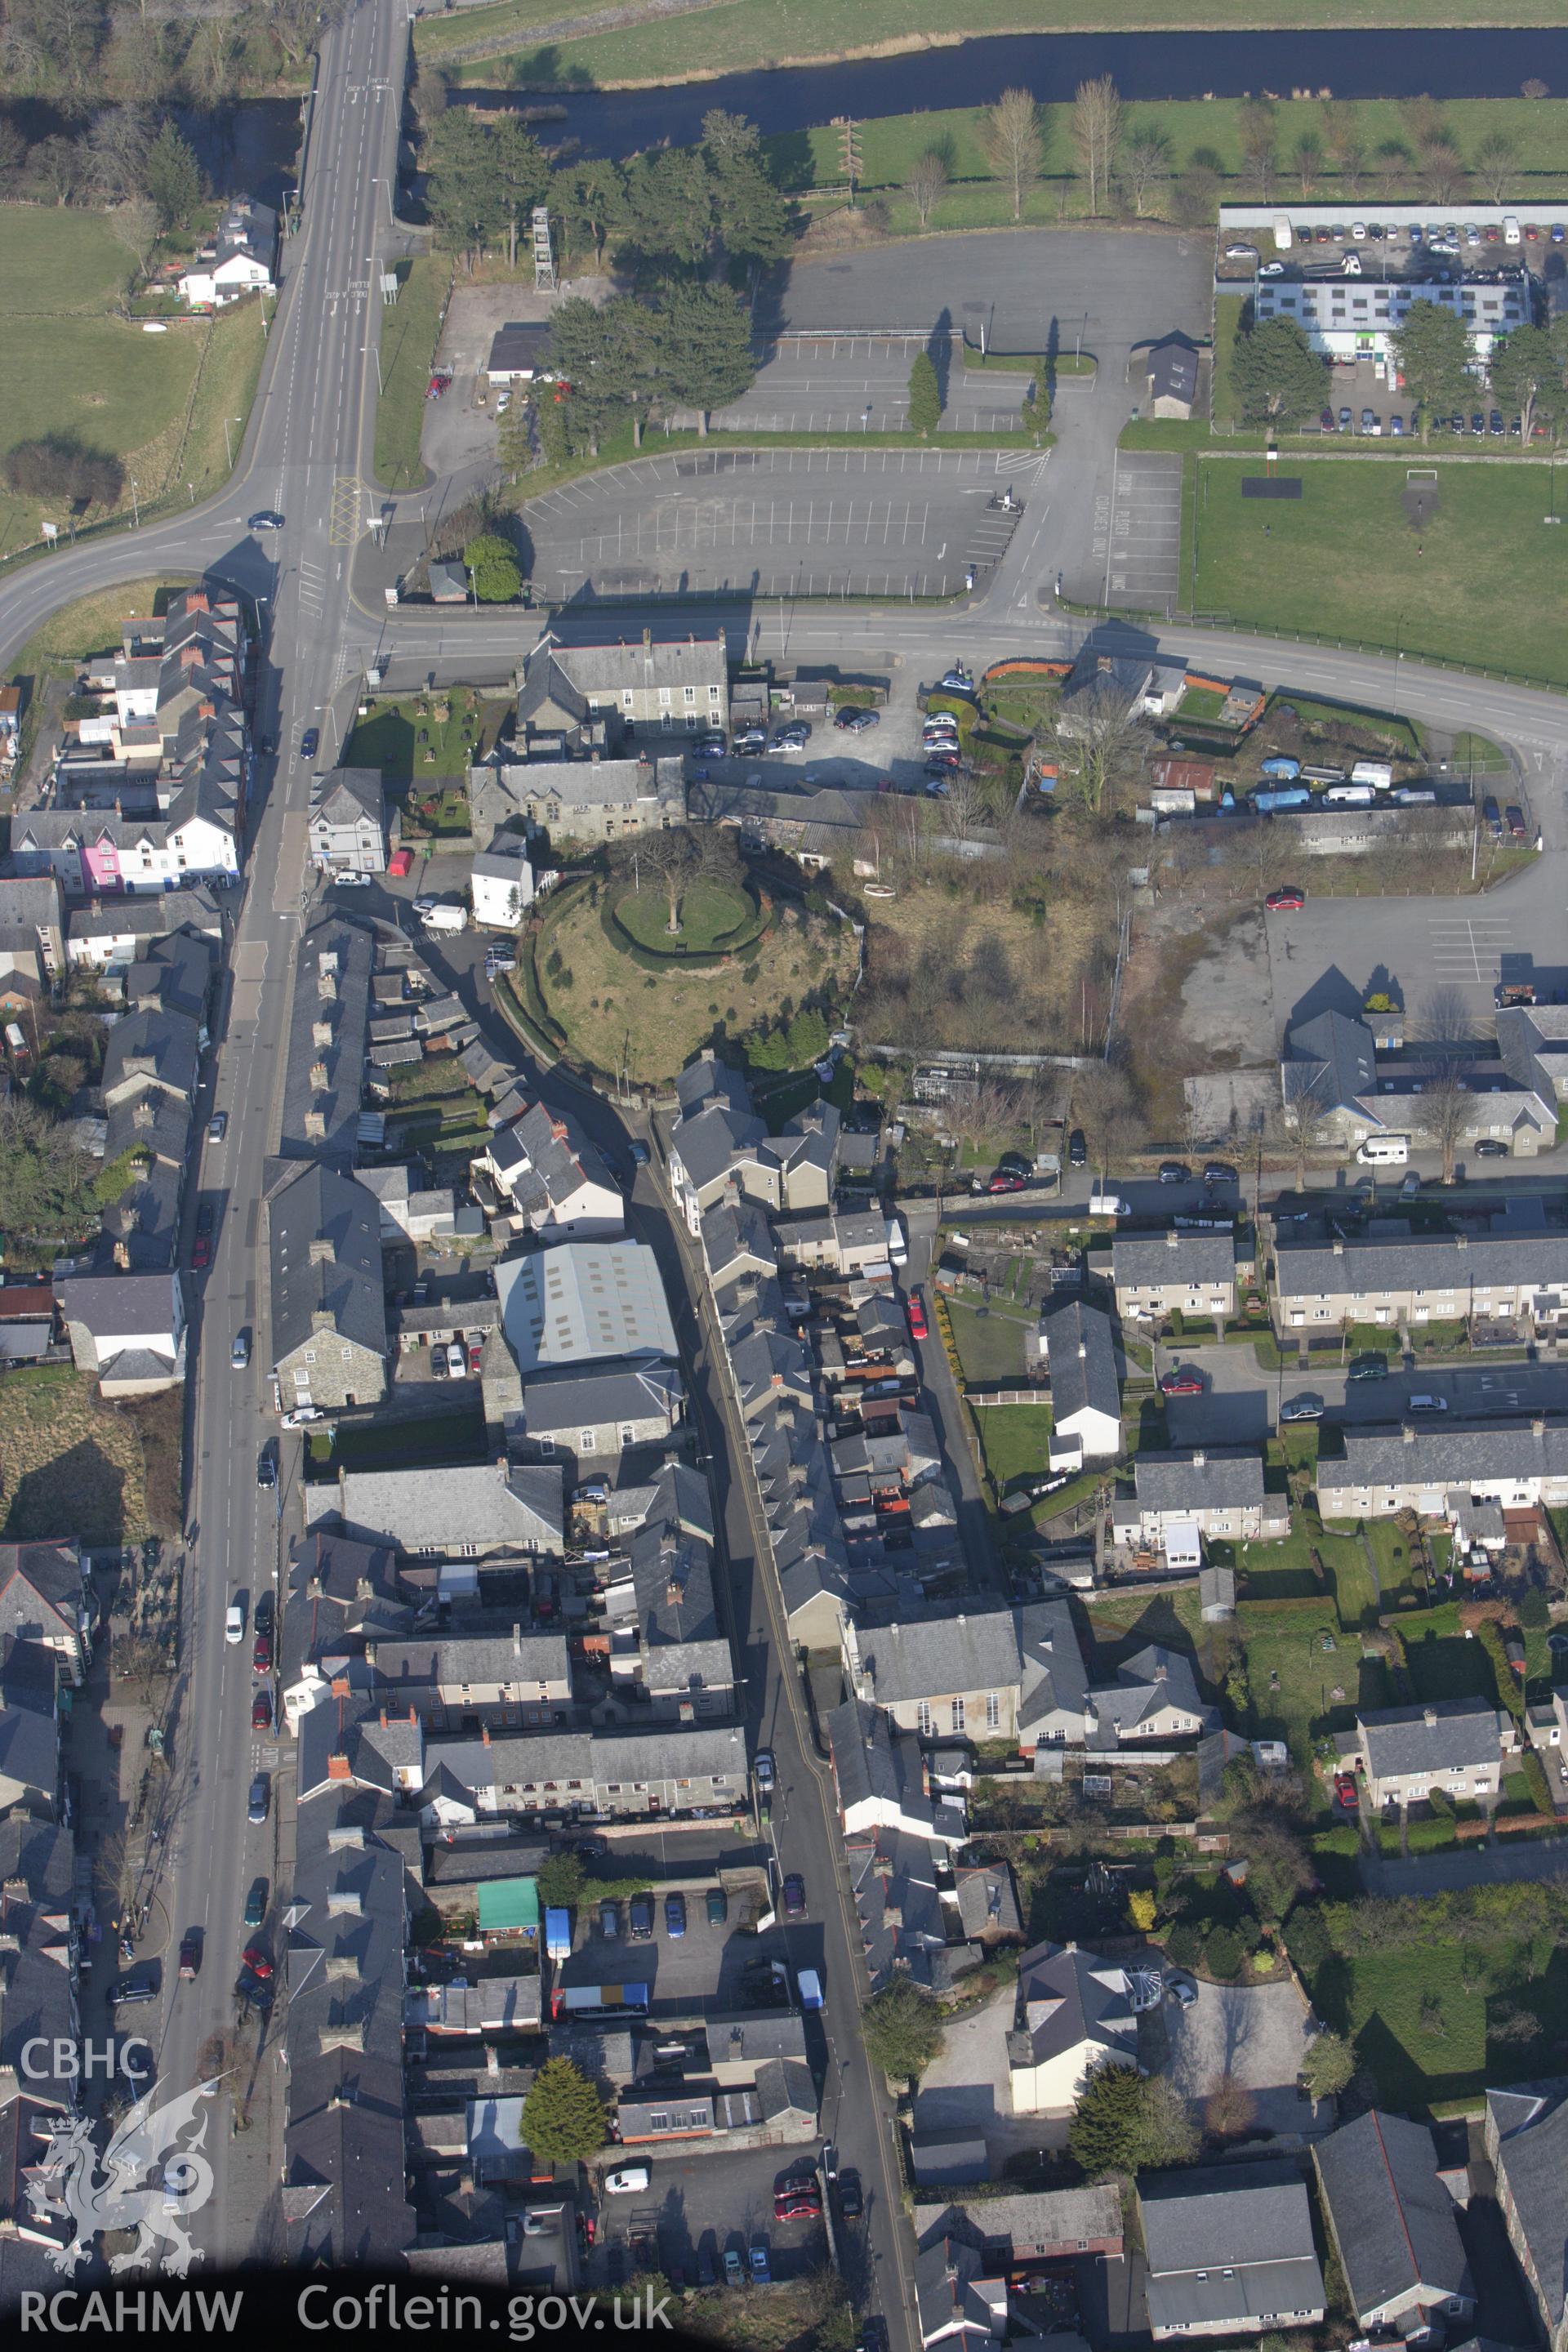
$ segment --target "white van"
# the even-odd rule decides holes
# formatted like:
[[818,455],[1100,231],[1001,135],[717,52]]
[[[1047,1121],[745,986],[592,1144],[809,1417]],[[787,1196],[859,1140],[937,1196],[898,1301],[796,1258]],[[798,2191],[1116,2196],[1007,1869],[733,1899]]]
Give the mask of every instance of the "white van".
[[1124,1199],[1113,1192],[1095,1190],[1091,1193],[1088,1205],[1088,1213],[1092,1217],[1116,1217],[1131,1213],[1130,1205]]
[[1409,1137],[1391,1134],[1368,1138],[1359,1148],[1355,1155],[1358,1165],[1405,1164],[1409,1155]]
[[1505,243],[1510,246],[1519,246],[1521,241],[1521,234],[1519,221],[1516,216],[1505,216],[1502,225]]
[[1291,249],[1294,241],[1292,226],[1287,216],[1281,215],[1274,219],[1272,231],[1276,250],[1284,251]]

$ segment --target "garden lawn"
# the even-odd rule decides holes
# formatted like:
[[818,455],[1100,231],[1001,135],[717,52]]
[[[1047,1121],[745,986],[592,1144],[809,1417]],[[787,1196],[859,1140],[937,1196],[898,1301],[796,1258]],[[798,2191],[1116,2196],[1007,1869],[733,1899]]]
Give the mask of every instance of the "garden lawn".
[[[1568,1958],[1543,1937],[1494,1950],[1426,1940],[1328,1962],[1317,1973],[1313,2001],[1327,2022],[1348,2032],[1376,2076],[1381,2104],[1398,2112],[1420,2114],[1444,2101],[1476,2098],[1488,2084],[1558,2072],[1568,2051],[1560,2032],[1568,1978]],[[1540,2030],[1536,2037],[1498,2031],[1508,2015],[1533,2017]]]
[[[1034,1320],[996,1304],[986,1309],[951,1298],[947,1303],[952,1336],[966,1385],[980,1387],[1024,1383],[1024,1338]],[[1009,1411],[1007,1407],[982,1409],[979,1417],[983,1423],[993,1412]]]
[[[999,1493],[1004,1493],[1014,1480],[1045,1476],[1048,1472],[1049,1409],[1046,1404],[996,1407],[973,1412],[973,1418],[979,1433],[986,1465]],[[1057,1498],[1052,1496],[1052,1507],[1058,1507]]]
[[1491,1661],[1481,1642],[1464,1638],[1458,1604],[1449,1602],[1430,1610],[1401,1615],[1399,1622],[1415,1698],[1421,1702],[1477,1696],[1496,1703],[1498,1684]]
[[[441,696],[426,696],[374,700],[351,732],[342,752],[342,764],[378,768],[390,793],[409,796],[416,809],[421,795],[437,798],[437,816],[416,829],[440,831],[468,830],[467,808],[447,810],[451,821],[443,823],[444,786],[452,779],[465,780],[469,763],[492,743],[510,706],[504,702],[484,702],[477,691],[455,687],[445,698],[449,715],[443,720],[435,714]],[[425,757],[432,750],[434,761]]]
[[95,1401],[93,1379],[67,1368],[17,1367],[0,1384],[0,1534],[12,1542],[68,1534],[90,1547],[104,1548],[141,1541],[149,1532],[142,1445],[133,1419]]
[[756,908],[741,889],[700,877],[679,893],[679,932],[672,935],[668,929],[668,896],[657,883],[618,894],[615,904],[616,920],[639,945],[657,954],[670,955],[720,952],[723,940],[755,929]]
[[409,1466],[470,1465],[486,1458],[486,1440],[482,1408],[475,1383],[464,1384],[476,1391],[466,1410],[382,1425],[345,1426],[338,1430],[330,1454],[311,1448],[319,1475],[334,1475],[339,1468],[359,1470]]
[[1406,657],[1436,657],[1568,684],[1568,646],[1557,620],[1562,591],[1562,551],[1542,526],[1544,477],[1535,466],[1506,463],[1440,466],[1438,509],[1416,541],[1401,508],[1406,465],[1426,462],[1418,443],[1386,460],[1301,462],[1296,468],[1305,485],[1300,501],[1244,501],[1240,487],[1257,461],[1206,457],[1201,461],[1197,503],[1197,610],[1235,623],[1391,647],[1398,641]]
[[[1299,1769],[1310,1769],[1313,1740],[1328,1733],[1351,1728],[1358,1707],[1382,1707],[1390,1704],[1385,1670],[1380,1658],[1363,1658],[1360,1634],[1342,1629],[1333,1601],[1327,1595],[1312,1600],[1239,1602],[1235,1622],[1245,1648],[1252,1707],[1251,1736],[1285,1740]],[[1321,1639],[1327,1633],[1335,1647],[1325,1651]]]
[[376,412],[374,469],[378,482],[389,490],[416,488],[426,478],[420,446],[427,389],[451,268],[444,258],[424,256],[407,263],[396,305],[382,312],[380,352],[383,387]]

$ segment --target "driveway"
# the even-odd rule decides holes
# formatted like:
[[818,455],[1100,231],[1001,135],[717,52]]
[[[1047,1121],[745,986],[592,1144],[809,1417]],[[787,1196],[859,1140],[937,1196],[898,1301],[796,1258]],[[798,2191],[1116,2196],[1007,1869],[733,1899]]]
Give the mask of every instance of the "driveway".
[[1005,2158],[1024,2150],[1064,2147],[1069,2117],[1016,2116],[1012,2111],[1005,2038],[1012,2023],[1016,1990],[1007,1986],[987,2005],[947,2024],[943,2051],[922,2079],[914,2106],[913,2127],[917,2134],[968,2130],[981,2133],[985,2138],[993,2177],[1000,2177]]
[[1200,2104],[1227,2074],[1249,2091],[1255,2104],[1257,2126],[1274,2133],[1307,2133],[1329,2127],[1331,2113],[1326,2103],[1314,2111],[1313,2103],[1298,2089],[1296,2079],[1309,2038],[1306,2011],[1291,1984],[1237,1987],[1199,1982],[1195,2004],[1186,2010],[1168,2002],[1165,2016],[1170,2052],[1167,2071],[1173,2086],[1194,2104]]

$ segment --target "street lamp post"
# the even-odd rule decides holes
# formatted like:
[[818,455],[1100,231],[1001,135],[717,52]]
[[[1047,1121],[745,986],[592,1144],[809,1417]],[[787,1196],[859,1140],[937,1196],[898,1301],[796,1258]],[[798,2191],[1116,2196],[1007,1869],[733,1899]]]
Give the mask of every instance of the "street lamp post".
[[133,527],[139,530],[139,502],[138,492],[139,487],[137,481],[133,478],[130,484],[133,505]]
[[225,416],[224,423],[228,469],[232,473],[234,462],[232,448],[232,439],[230,430],[231,424],[243,421],[238,417]]

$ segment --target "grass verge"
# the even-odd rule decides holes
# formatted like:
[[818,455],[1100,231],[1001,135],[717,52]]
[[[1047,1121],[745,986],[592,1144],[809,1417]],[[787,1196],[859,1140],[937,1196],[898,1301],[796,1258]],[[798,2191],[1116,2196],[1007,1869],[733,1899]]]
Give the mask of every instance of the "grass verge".
[[399,268],[404,282],[395,305],[384,315],[380,347],[382,392],[377,403],[374,455],[375,476],[382,487],[394,491],[419,486],[426,477],[420,449],[427,386],[449,285],[448,264],[432,257],[420,257]]

